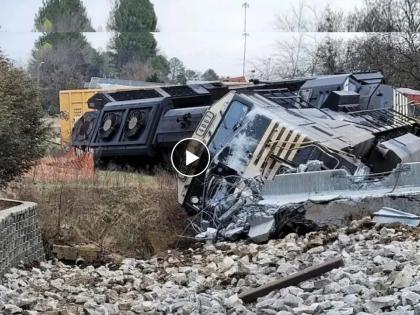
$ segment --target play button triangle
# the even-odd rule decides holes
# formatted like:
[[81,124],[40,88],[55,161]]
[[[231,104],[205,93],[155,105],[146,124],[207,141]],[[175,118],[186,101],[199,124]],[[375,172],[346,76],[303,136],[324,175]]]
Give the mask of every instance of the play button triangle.
[[210,164],[210,153],[208,149],[204,143],[199,140],[192,138],[185,138],[177,143],[173,148],[171,152],[171,162],[174,169],[180,176],[185,177],[193,177],[198,176],[202,174],[206,171]]
[[185,151],[186,157],[185,162],[186,160],[186,166],[191,165],[189,164],[193,163],[199,159],[200,158],[196,155],[192,153],[187,150]]

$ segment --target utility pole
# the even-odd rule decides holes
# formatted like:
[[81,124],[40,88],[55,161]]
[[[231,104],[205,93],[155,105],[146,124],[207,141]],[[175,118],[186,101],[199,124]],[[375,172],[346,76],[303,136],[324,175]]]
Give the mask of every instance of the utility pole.
[[249,4],[246,2],[244,2],[242,6],[244,9],[244,30],[243,34],[244,40],[243,61],[243,76],[245,76],[246,70],[246,54],[247,42],[247,38],[249,35],[247,32],[247,9],[249,8]]

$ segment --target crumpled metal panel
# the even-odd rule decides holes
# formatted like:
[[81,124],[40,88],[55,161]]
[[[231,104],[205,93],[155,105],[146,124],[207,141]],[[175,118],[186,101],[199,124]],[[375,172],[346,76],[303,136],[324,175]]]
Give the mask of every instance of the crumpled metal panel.
[[387,207],[383,207],[378,211],[374,213],[373,222],[380,223],[399,223],[404,224],[417,227],[420,223],[420,216],[415,215],[410,213],[395,209]]
[[286,204],[304,202],[309,200],[326,201],[341,198],[353,199],[366,197],[411,194],[420,193],[420,162],[410,163],[402,164],[387,176],[380,178],[369,176],[364,177],[354,176],[343,170],[329,170],[317,172],[313,172],[279,175],[271,181],[266,180],[262,190],[262,199],[259,204],[276,205],[280,206]]

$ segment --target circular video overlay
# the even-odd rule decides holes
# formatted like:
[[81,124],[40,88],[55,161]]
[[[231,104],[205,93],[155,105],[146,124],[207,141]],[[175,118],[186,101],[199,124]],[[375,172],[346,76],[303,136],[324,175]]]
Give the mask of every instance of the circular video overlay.
[[199,140],[192,138],[185,138],[177,143],[172,150],[171,155],[171,162],[174,169],[181,175],[187,177],[193,177],[201,175],[208,167],[210,163],[210,155],[209,151],[207,147],[204,143]]

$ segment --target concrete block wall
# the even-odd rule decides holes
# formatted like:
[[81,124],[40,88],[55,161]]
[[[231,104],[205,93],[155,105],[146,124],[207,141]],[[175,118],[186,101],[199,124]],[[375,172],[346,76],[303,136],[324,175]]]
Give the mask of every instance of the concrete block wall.
[[20,262],[29,263],[35,261],[41,261],[45,259],[45,255],[42,240],[41,234],[38,223],[37,210],[37,204],[29,202],[22,202],[10,200],[5,200],[14,203],[10,208],[0,210],[0,279],[9,268],[17,266]]

